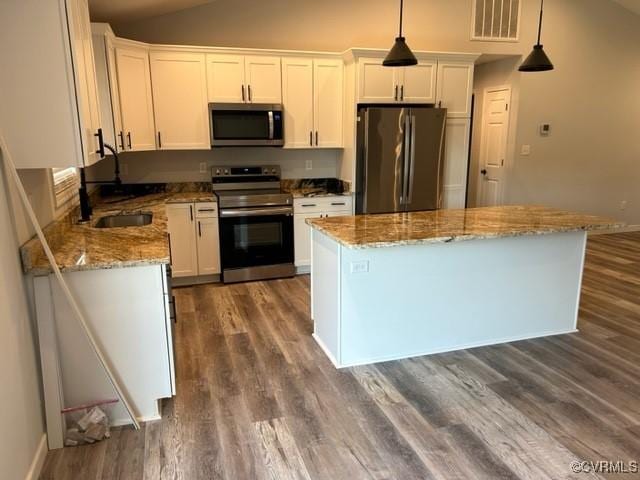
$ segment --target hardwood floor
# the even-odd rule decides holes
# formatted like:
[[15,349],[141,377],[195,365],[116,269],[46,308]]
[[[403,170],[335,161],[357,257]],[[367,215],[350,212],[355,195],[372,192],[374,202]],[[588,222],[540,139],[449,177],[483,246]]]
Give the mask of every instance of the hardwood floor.
[[[586,473],[573,474],[569,464],[575,460],[640,461],[640,232],[593,237],[589,240],[578,333],[340,370],[335,370],[311,337],[312,325],[308,315],[309,277],[223,286],[204,285],[176,290],[179,318],[176,333],[178,397],[164,402],[163,420],[147,424],[140,432],[127,428],[116,429],[111,439],[96,445],[49,452],[42,475],[46,479],[360,479],[531,479],[594,478]],[[640,474],[628,474],[619,478],[640,478]]]

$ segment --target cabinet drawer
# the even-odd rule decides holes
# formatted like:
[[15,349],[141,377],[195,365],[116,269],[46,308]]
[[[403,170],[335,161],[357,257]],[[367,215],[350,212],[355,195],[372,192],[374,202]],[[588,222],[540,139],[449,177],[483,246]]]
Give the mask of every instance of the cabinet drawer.
[[218,206],[216,202],[202,202],[195,204],[195,214],[196,218],[210,218],[218,216]]
[[352,211],[352,196],[347,196],[337,195],[335,196],[298,198],[294,199],[294,213],[313,213],[320,212],[322,213],[338,211]]

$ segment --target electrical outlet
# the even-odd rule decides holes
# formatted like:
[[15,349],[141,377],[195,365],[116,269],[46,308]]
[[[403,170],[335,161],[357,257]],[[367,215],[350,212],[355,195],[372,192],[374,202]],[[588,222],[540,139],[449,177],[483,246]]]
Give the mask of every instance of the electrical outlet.
[[121,166],[121,170],[123,175],[128,175],[129,171],[128,165],[127,163],[123,163]]
[[624,200],[620,202],[620,210],[626,210],[628,203],[626,200]]
[[199,173],[207,173],[207,166],[206,162],[201,162],[199,165]]
[[531,151],[531,146],[527,144],[523,144],[521,148],[521,154],[522,156],[526,156],[530,155]]
[[359,273],[367,273],[369,270],[369,263],[366,259],[361,261],[357,261],[351,262],[350,266],[350,270],[352,274]]
[[312,160],[306,160],[305,162],[305,166],[306,170],[312,170]]

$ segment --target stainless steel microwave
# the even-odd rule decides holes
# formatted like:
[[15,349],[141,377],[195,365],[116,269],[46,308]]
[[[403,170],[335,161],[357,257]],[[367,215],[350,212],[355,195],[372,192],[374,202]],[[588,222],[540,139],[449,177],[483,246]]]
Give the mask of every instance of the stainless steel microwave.
[[282,105],[278,104],[215,103],[209,103],[209,110],[211,142],[212,147],[247,146],[269,146],[278,147],[284,145],[283,114]]

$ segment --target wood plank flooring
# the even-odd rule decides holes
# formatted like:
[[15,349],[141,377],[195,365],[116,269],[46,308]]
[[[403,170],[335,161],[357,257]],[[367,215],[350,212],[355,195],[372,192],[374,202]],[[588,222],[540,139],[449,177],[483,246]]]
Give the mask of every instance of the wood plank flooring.
[[[115,429],[112,439],[93,446],[62,449],[48,454],[41,479],[182,479],[186,480],[223,479],[532,479],[595,478],[591,474],[571,472],[571,461],[640,461],[640,232],[597,236],[589,239],[578,333],[340,370],[335,369],[310,337],[309,277],[223,286],[209,285],[176,289],[179,319],[176,332],[177,397],[163,403],[163,420],[146,424],[140,432],[127,428]],[[618,478],[640,478],[640,474],[627,474]]]

